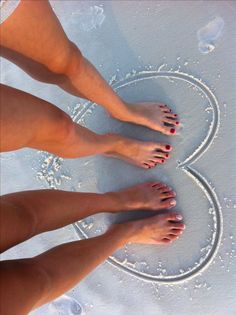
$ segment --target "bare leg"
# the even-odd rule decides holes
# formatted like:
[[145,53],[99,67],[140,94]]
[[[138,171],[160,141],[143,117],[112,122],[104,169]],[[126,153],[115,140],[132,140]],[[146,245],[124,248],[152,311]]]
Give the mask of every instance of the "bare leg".
[[[142,209],[156,210],[163,209],[169,209],[176,205],[175,196],[175,192],[169,187],[158,182],[152,182],[139,185],[117,192],[111,192],[103,194],[89,193],[80,193],[50,190],[29,191],[14,193],[0,197],[1,205],[0,251],[4,251],[13,246],[30,238],[35,235],[65,226],[81,219],[99,212],[113,212]],[[14,229],[10,228],[14,225]]]
[[170,214],[160,215],[147,219],[114,226],[103,235],[89,239],[61,245],[50,250],[36,257],[30,259],[7,261],[1,263],[2,308],[4,315],[9,315],[16,314],[23,315],[59,296],[73,287],[115,251],[128,243],[161,244],[168,244],[177,239],[184,229],[184,225],[178,222],[182,219],[177,213],[168,213]]
[[29,147],[50,152],[66,158],[73,158],[91,155],[102,154],[119,158],[144,168],[149,168],[164,162],[169,158],[170,146],[165,144],[138,141],[112,134],[99,135],[73,122],[69,116],[55,106],[49,103],[27,93],[0,84],[1,88],[1,102],[0,106],[1,116],[1,128],[2,138],[0,150],[5,151],[13,150],[25,147]]
[[179,123],[176,115],[171,113],[169,108],[165,105],[165,110],[161,110],[164,104],[155,103],[131,104],[125,103],[112,89],[105,81],[94,67],[82,56],[80,51],[74,44],[70,42],[63,30],[48,1],[42,0],[32,1],[22,0],[15,13],[0,26],[1,34],[1,43],[2,49],[1,54],[21,67],[33,77],[45,82],[55,83],[70,93],[83,97],[104,106],[110,113],[114,117],[121,120],[143,125],[168,135],[174,135],[177,127]]

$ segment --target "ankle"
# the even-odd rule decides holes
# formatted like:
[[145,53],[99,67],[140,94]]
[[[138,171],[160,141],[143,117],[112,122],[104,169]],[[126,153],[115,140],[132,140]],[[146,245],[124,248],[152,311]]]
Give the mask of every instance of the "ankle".
[[129,222],[127,223],[117,224],[113,224],[110,228],[106,233],[110,234],[113,236],[114,236],[119,239],[119,247],[122,247],[131,242],[132,242],[136,232],[135,224],[132,223],[134,222]]
[[106,149],[104,152],[104,154],[108,154],[109,155],[115,153],[121,153],[122,151],[122,149],[121,149],[125,144],[125,138],[122,137],[122,136],[115,134],[110,133],[103,135],[105,141],[107,145],[106,144]]

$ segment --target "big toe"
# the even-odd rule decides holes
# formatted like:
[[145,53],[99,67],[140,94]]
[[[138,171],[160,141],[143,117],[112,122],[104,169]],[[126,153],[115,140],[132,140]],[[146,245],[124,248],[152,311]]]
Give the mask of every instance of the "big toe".
[[166,123],[163,123],[162,130],[161,130],[163,134],[170,135],[176,135],[176,128],[172,126],[168,126],[164,124]]

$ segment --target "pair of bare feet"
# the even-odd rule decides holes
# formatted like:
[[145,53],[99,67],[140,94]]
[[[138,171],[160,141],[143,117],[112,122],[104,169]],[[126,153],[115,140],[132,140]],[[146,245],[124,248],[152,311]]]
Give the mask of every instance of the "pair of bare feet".
[[[114,147],[112,151],[106,153],[107,156],[118,158],[135,165],[147,169],[152,168],[160,164],[164,164],[169,159],[172,148],[170,144],[166,143],[145,142],[121,137],[117,135],[110,135],[113,139]],[[116,113],[112,115],[113,117],[123,121],[138,124],[160,132],[166,135],[175,135],[178,127],[179,126],[178,115],[173,113],[167,105],[156,103],[142,103],[138,104],[127,104],[127,110],[126,114]]]
[[[111,231],[117,230],[122,230],[123,240],[122,246],[127,243],[159,244],[168,244],[177,239],[182,233],[185,227],[185,225],[181,222],[183,218],[181,215],[175,212],[170,212],[163,214],[158,214],[150,218],[141,220],[133,221],[112,226]],[[119,209],[132,210],[151,210],[156,211],[166,209],[166,210],[170,209],[176,205],[176,201],[175,199],[176,193],[168,186],[159,182],[150,182],[142,184],[114,193],[109,193],[118,200],[117,207],[114,208],[114,212],[121,210]]]
[[[181,222],[183,218],[180,214],[170,212],[165,214],[159,214],[150,218],[121,224],[113,226],[110,231],[113,231],[121,229],[124,236],[123,245],[127,243],[162,244],[167,244],[177,239],[183,232],[185,225]],[[108,156],[119,158],[136,165],[148,169],[154,167],[159,164],[163,164],[170,156],[170,152],[172,148],[169,144],[165,143],[142,142],[129,139],[124,139],[117,136],[113,135],[116,148],[113,152],[108,152]],[[169,187],[164,184],[157,182],[152,183],[145,183],[117,193],[121,199],[125,200],[126,210],[131,210],[146,209],[155,211],[172,208],[176,205],[175,192]],[[112,116],[118,119],[124,121],[142,125],[167,135],[175,135],[177,126],[179,126],[178,115],[173,113],[167,105],[155,103],[143,103],[139,104],[126,104],[130,111],[130,115],[122,116],[120,113]]]

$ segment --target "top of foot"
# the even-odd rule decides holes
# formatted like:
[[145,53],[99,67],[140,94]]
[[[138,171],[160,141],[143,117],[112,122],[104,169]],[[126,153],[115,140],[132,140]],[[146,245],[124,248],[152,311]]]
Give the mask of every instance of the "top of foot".
[[149,128],[162,133],[166,135],[175,135],[180,124],[179,119],[177,114],[173,113],[171,109],[166,105],[161,103],[147,102],[141,103],[126,103],[127,108],[127,112],[124,116],[121,112],[119,115],[114,115],[114,117],[120,120],[142,125]]

